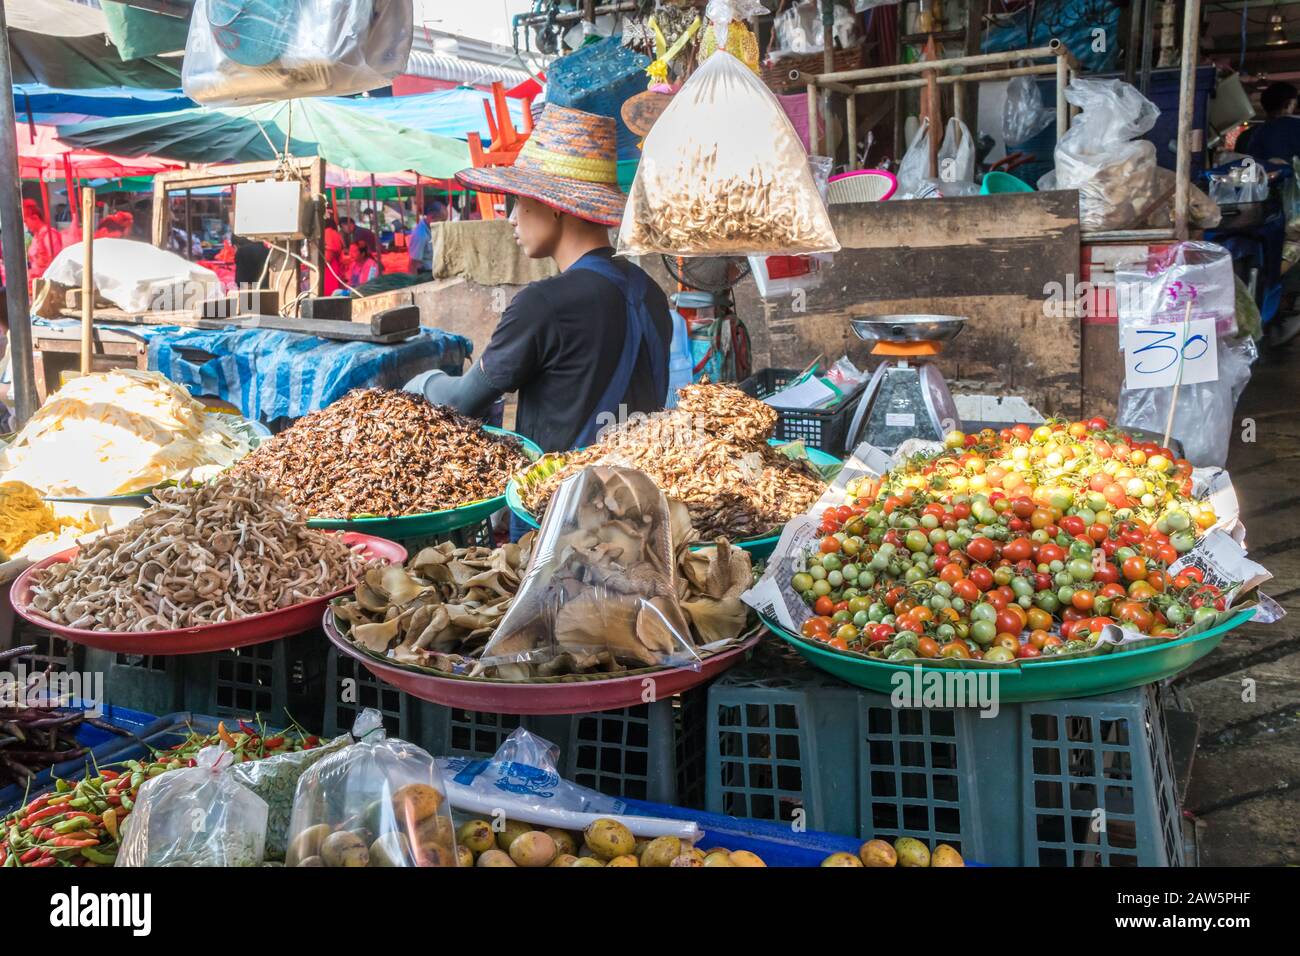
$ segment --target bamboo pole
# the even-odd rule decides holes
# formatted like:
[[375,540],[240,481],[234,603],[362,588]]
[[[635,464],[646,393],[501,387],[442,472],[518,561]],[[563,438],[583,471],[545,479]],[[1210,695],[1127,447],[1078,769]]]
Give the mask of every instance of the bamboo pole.
[[[938,76],[937,82],[940,86],[959,84],[979,83],[988,80],[1005,79],[1017,76],[1054,74],[1056,68],[1055,64],[1042,64],[1042,65]],[[854,92],[858,94],[924,88],[928,82],[925,78],[880,83],[864,84],[854,88]]]
[[1068,82],[1068,65],[1064,57],[1057,57],[1055,64],[1056,88],[1056,133],[1058,143],[1068,129],[1069,117],[1065,92]]
[[807,96],[809,155],[817,155],[819,146],[818,129],[817,88],[815,84],[809,83],[806,90]]
[[93,321],[95,288],[93,268],[93,239],[95,228],[95,193],[92,187],[84,187],[81,198],[83,247],[82,314],[80,358],[80,373],[87,376],[92,371],[93,349]]
[[847,170],[852,171],[858,169],[857,150],[857,127],[855,94],[850,93],[846,98],[846,131],[848,142],[848,161]]
[[1182,52],[1181,58],[1174,211],[1174,230],[1176,238],[1183,240],[1188,239],[1188,229],[1192,148],[1191,144],[1197,59],[1199,46],[1200,18],[1200,0],[1185,0]]
[[912,63],[834,72],[817,76],[791,71],[790,77],[792,81],[823,85],[830,82],[854,82],[909,73],[923,73],[928,69],[933,69],[938,65],[945,69],[961,67],[1008,63],[1023,59],[1032,59],[1063,55],[1060,41],[1054,39],[1048,46],[1024,50],[1017,50],[932,61],[919,61]]

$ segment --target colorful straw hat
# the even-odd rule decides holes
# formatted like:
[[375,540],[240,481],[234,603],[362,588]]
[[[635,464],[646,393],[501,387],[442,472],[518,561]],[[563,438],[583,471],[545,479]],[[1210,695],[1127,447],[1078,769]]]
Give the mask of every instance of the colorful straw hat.
[[554,208],[582,219],[610,226],[620,224],[626,198],[617,186],[617,127],[614,119],[548,103],[513,165],[464,169],[455,175],[466,186],[480,191],[530,197]]

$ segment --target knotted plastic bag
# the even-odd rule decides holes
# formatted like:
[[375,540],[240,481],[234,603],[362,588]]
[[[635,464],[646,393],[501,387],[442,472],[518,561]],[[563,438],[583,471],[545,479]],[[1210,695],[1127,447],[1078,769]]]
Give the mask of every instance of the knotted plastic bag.
[[285,866],[364,867],[453,867],[458,865],[454,829],[442,777],[430,755],[415,745],[385,736],[379,711],[367,708],[359,715],[351,732],[357,742],[317,762],[298,780],[289,832]]
[[546,511],[530,564],[515,600],[483,652],[476,673],[493,672],[498,676],[519,680],[559,672],[671,666],[700,667],[700,660],[677,595],[670,511],[663,493],[644,473],[631,468],[592,466],[562,482]]
[[1082,110],[1055,148],[1055,170],[1039,182],[1042,189],[1075,189],[1079,190],[1080,226],[1086,230],[1112,230],[1130,227],[1155,197],[1156,148],[1151,142],[1135,139],[1151,130],[1159,116],[1159,110],[1132,85],[1116,79],[1083,78],[1074,80],[1065,90],[1065,99]]
[[1008,149],[1028,142],[1054,122],[1056,112],[1044,105],[1041,93],[1036,79],[1031,76],[1018,76],[1009,81],[1003,111],[1003,139]]
[[406,67],[412,40],[412,6],[409,0],[195,0],[182,68],[183,91],[195,101],[209,105],[240,105],[309,96],[346,95],[385,86]]
[[235,759],[223,745],[200,750],[195,767],[166,772],[143,783],[127,821],[115,865],[125,867],[248,867],[262,864],[268,815],[267,803],[238,782],[228,771]]
[[807,153],[776,97],[748,67],[721,49],[692,74],[647,135],[618,237],[618,254],[635,255],[658,253],[681,256],[766,255],[832,252],[840,249],[826,209],[808,167]]

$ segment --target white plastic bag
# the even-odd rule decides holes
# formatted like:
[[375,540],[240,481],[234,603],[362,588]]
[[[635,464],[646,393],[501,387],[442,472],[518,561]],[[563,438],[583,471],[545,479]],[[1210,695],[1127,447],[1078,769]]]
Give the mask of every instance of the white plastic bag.
[[898,189],[893,199],[940,198],[946,196],[975,195],[979,189],[974,183],[975,152],[973,139],[966,125],[953,116],[946,125],[945,134],[936,159],[936,176],[930,176],[929,137],[929,118],[923,117],[897,172]]
[[619,255],[664,254],[686,256],[757,255],[832,252],[839,248],[827,211],[808,166],[807,153],[774,93],[740,60],[720,50],[695,71],[647,135],[618,236]]
[[359,715],[351,732],[357,742],[315,763],[298,780],[289,832],[285,866],[364,867],[454,867],[459,864],[453,826],[442,778],[432,757],[416,745],[385,737],[380,712],[368,708]]
[[1189,301],[1193,306],[1193,318],[1213,318],[1217,336],[1233,335],[1237,332],[1235,278],[1230,252],[1217,244],[1201,241],[1187,241],[1175,244],[1151,259],[1118,264],[1115,270],[1115,279],[1120,347],[1128,338],[1131,328],[1137,325],[1182,324]]
[[248,867],[262,864],[268,813],[267,803],[242,785],[229,772],[234,756],[223,746],[203,748],[198,754],[195,767],[170,771],[144,782],[126,823],[115,865],[123,867]]
[[1151,142],[1135,139],[1152,129],[1160,111],[1133,86],[1117,79],[1080,78],[1073,81],[1065,91],[1066,100],[1082,110],[1056,145],[1054,174],[1044,178],[1048,188],[1079,190],[1081,228],[1092,231],[1121,229],[1134,225],[1143,209],[1155,198],[1156,149]]
[[1045,106],[1036,79],[1030,76],[1013,77],[1009,82],[1003,112],[1003,139],[1008,149],[1026,143],[1048,127],[1055,120],[1055,112]]
[[412,43],[412,6],[409,0],[195,0],[182,68],[182,84],[185,94],[206,105],[240,105],[309,96],[346,95],[385,86],[405,68]]
[[[1232,432],[1235,406],[1251,376],[1251,366],[1258,354],[1254,341],[1246,336],[1241,338],[1221,337],[1217,339],[1219,376],[1216,381],[1180,386],[1171,436],[1182,444],[1185,457],[1196,467],[1225,466]],[[1164,434],[1173,397],[1173,387],[1131,390],[1121,387],[1118,420],[1119,427],[1139,428],[1160,435]]]
[[[167,251],[139,241],[107,238],[93,240],[93,281],[97,293],[124,311],[133,312],[187,310],[221,293],[221,281],[213,271]],[[61,250],[46,270],[45,277],[61,285],[78,288],[83,284],[84,243],[79,242]]]
[[547,508],[530,563],[518,594],[483,651],[475,676],[490,668],[509,680],[532,677],[534,667],[568,655],[574,659],[574,671],[617,667],[700,666],[700,658],[678,598],[670,510],[663,494],[645,473],[631,468],[592,466],[563,481]]

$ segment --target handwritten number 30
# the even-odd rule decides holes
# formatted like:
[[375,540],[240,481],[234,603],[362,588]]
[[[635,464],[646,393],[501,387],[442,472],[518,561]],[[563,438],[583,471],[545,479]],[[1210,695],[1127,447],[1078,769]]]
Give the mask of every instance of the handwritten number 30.
[[[1180,350],[1176,345],[1168,344],[1170,340],[1175,338],[1177,332],[1155,329],[1138,329],[1138,334],[1145,336],[1154,336],[1155,340],[1135,350],[1135,356],[1144,356],[1134,366],[1135,371],[1142,374],[1156,374],[1171,368],[1179,359]],[[1181,350],[1183,361],[1195,361],[1207,353],[1210,343],[1206,336],[1198,333],[1187,338],[1183,343]]]

